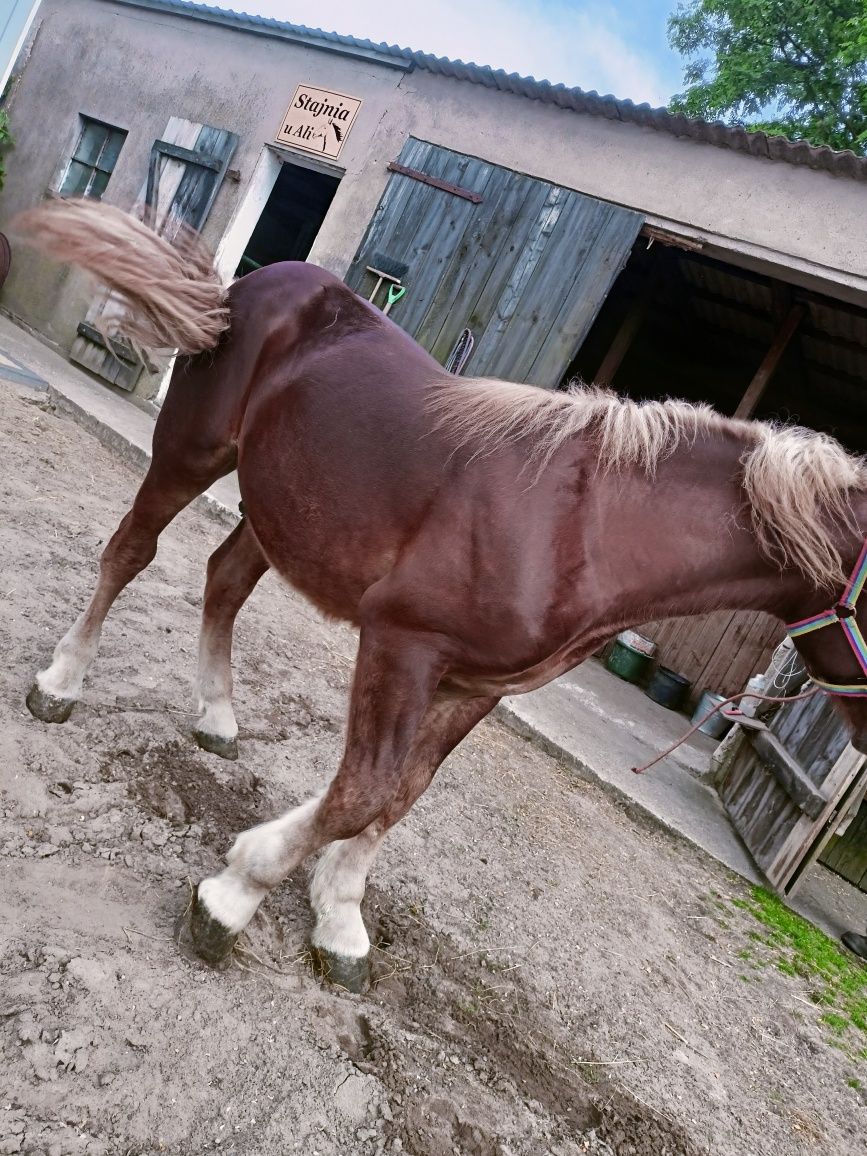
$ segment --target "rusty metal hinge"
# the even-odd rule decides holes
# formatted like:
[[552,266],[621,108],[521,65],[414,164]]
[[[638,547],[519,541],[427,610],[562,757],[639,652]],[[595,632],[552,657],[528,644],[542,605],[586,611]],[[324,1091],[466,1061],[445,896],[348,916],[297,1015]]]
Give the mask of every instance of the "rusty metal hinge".
[[480,204],[483,198],[478,193],[432,176],[422,171],[406,167],[396,162],[390,162],[387,167],[388,171],[395,172],[422,183],[469,201],[475,204]]

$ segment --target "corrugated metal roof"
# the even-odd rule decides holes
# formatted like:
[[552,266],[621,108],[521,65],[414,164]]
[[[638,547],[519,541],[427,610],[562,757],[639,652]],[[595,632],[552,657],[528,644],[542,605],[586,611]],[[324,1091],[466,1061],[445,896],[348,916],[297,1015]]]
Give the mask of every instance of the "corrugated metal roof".
[[416,67],[440,75],[521,96],[572,111],[630,123],[759,157],[799,165],[854,179],[867,180],[867,157],[860,157],[848,150],[839,151],[722,123],[706,121],[598,93],[470,63],[367,40],[185,0],[111,0],[116,3],[182,15],[262,35],[303,43],[313,48],[369,60],[409,71]]

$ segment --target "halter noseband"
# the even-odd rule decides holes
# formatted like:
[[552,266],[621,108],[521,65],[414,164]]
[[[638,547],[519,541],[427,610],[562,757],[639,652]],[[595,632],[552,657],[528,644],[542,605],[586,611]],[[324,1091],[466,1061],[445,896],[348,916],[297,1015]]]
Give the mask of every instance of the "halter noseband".
[[863,677],[854,682],[846,684],[828,682],[811,675],[812,682],[831,694],[853,697],[867,697],[867,644],[856,622],[857,601],[867,583],[867,541],[866,539],[858,559],[840,599],[834,607],[818,614],[788,625],[786,629],[789,637],[795,639],[803,635],[830,625],[839,624],[863,673]]

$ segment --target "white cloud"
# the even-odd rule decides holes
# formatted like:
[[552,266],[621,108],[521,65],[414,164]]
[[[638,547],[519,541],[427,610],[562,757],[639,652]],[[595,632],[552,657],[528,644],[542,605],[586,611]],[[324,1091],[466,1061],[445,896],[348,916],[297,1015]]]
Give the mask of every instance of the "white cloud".
[[[332,0],[324,7],[320,0],[247,0],[246,10],[297,23],[474,62],[615,95],[658,105],[666,103],[676,85],[651,56],[630,44],[628,31],[614,3],[601,0],[484,0],[405,0],[401,3],[378,0]],[[209,0],[224,7],[234,6],[227,1]],[[234,7],[241,7],[244,0],[235,0]]]

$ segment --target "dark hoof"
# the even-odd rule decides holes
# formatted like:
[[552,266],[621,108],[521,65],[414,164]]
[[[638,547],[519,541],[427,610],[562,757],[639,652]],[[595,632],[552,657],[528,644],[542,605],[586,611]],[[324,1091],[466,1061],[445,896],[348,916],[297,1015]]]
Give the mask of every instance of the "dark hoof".
[[846,932],[841,937],[841,941],[848,949],[861,958],[867,960],[867,936],[858,934],[853,932]]
[[44,692],[39,688],[38,684],[33,684],[26,698],[26,704],[31,714],[41,721],[48,723],[63,723],[67,721],[76,703],[75,699],[66,699],[55,697]]
[[192,901],[189,925],[193,948],[198,956],[212,967],[222,970],[228,967],[230,958],[238,937],[237,933],[230,932],[222,923],[212,917],[198,896],[197,888]]
[[195,729],[192,734],[199,747],[207,752],[215,754],[227,760],[236,761],[239,756],[237,739],[227,739]]
[[312,945],[311,950],[314,971],[321,978],[354,994],[360,994],[370,985],[370,967],[369,954],[363,957],[349,957],[333,953]]

